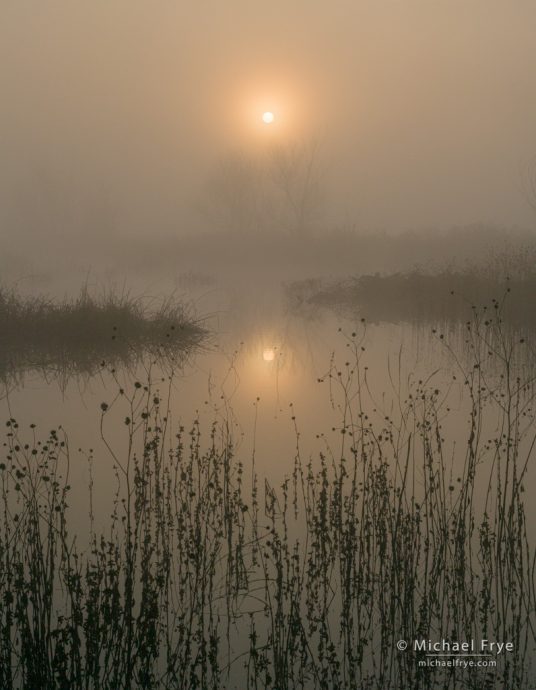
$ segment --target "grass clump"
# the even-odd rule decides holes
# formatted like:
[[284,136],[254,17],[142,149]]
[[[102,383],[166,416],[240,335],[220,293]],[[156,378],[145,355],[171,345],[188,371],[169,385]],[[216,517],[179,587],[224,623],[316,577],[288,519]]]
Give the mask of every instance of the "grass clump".
[[330,285],[317,286],[313,291],[308,281],[288,285],[286,291],[288,304],[295,309],[302,311],[313,307],[324,306],[343,312],[357,312],[369,322],[409,323],[415,325],[437,323],[464,324],[474,305],[490,303],[497,295],[509,295],[508,300],[502,300],[501,317],[506,325],[519,331],[532,332],[536,331],[536,312],[533,306],[533,296],[536,291],[536,273],[502,277],[490,268],[486,270],[444,271],[435,274],[417,270],[389,275],[364,275],[344,281],[338,281]]
[[170,299],[162,302],[153,308],[141,299],[136,299],[127,294],[108,293],[99,298],[91,295],[87,289],[82,290],[78,298],[70,301],[56,302],[43,297],[25,298],[4,289],[0,289],[0,376],[5,380],[32,369],[61,373],[64,377],[80,374],[94,374],[100,369],[102,360],[122,366],[132,366],[143,353],[161,356],[173,356],[187,352],[202,342],[205,332],[187,312],[183,305]]

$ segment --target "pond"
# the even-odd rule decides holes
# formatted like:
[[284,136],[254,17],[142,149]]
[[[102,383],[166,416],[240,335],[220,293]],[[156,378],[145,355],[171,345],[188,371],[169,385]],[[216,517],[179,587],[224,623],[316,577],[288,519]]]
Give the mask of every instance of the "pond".
[[[76,688],[73,667],[93,678],[91,687],[115,687],[114,664],[134,687],[397,687],[530,687],[534,640],[533,506],[523,498],[532,494],[533,391],[523,351],[509,351],[489,329],[369,323],[358,313],[341,316],[320,307],[296,309],[277,280],[251,284],[236,280],[224,286],[194,285],[191,292],[209,337],[186,356],[160,359],[154,351],[125,369],[105,360],[95,373],[70,377],[52,367],[30,370],[7,386],[1,404],[7,422],[6,442],[11,451],[11,486],[4,475],[4,501],[18,521],[5,530],[4,554],[10,552],[14,535],[48,534],[47,505],[69,519],[53,526],[62,537],[52,550],[64,564],[50,579],[56,602],[47,619],[70,663],[56,661],[60,645],[44,647],[49,684],[63,675]],[[118,644],[116,657],[105,652],[114,634],[105,596],[116,593],[115,614],[132,633]],[[421,641],[475,642],[471,657],[421,649]],[[67,619],[77,610],[82,640],[76,654],[59,612]],[[514,645],[502,655],[478,648],[484,638]],[[60,487],[67,483],[66,508],[42,478]],[[64,443],[51,458],[31,466],[32,454],[43,459],[60,438]],[[36,492],[36,525],[31,525],[30,488]],[[76,603],[72,587],[75,572],[83,583]],[[35,620],[37,608],[16,620]],[[91,630],[91,614],[101,622],[99,630]],[[27,588],[37,586],[28,574]],[[396,644],[408,641],[408,652]]]

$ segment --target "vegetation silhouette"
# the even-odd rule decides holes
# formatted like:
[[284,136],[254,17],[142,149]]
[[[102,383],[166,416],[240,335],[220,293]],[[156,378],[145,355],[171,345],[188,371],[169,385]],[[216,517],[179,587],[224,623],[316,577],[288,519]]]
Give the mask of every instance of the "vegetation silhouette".
[[143,300],[124,294],[109,292],[99,297],[92,296],[87,289],[83,289],[77,299],[58,303],[43,297],[23,298],[12,291],[0,288],[0,378],[7,385],[31,370],[39,370],[49,378],[54,377],[65,383],[71,376],[91,376],[102,368],[103,362],[124,368],[132,368],[146,354],[163,359],[184,356],[201,344],[208,334],[187,312],[182,304],[171,298],[150,306]]
[[[2,688],[126,690],[130,688],[200,688],[357,689],[534,688],[535,584],[536,553],[529,532],[525,484],[536,441],[533,380],[521,381],[514,365],[520,345],[494,323],[477,321],[467,326],[475,360],[466,367],[442,335],[435,335],[453,357],[452,383],[441,386],[434,377],[409,381],[408,389],[379,410],[369,387],[364,357],[365,327],[347,337],[348,355],[344,365],[334,360],[318,384],[340,409],[339,445],[322,450],[317,458],[302,458],[299,428],[289,476],[276,488],[256,472],[255,457],[243,458],[224,419],[204,430],[196,417],[189,428],[174,428],[168,403],[150,381],[138,381],[101,406],[101,433],[115,468],[117,486],[107,528],[97,529],[90,481],[89,536],[72,533],[69,527],[69,465],[72,460],[65,433],[57,428],[41,439],[37,430],[8,419],[0,475],[1,526],[0,531],[0,684]],[[397,640],[487,639],[513,642],[514,652],[497,657],[497,667],[443,669],[418,665],[425,657],[411,648],[400,652]],[[449,431],[449,386],[464,390],[465,441]],[[108,439],[109,424],[125,427],[126,451],[118,453]],[[88,456],[91,477],[94,457]]]

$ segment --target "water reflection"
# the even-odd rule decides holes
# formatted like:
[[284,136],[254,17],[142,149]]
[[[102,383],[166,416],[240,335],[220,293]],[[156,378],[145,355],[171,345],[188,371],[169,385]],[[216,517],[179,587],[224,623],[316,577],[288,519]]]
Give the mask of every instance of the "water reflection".
[[37,373],[47,382],[56,381],[64,390],[71,378],[88,379],[100,375],[104,366],[133,371],[144,361],[150,358],[175,366],[184,361],[190,352],[201,344],[206,337],[206,332],[185,310],[182,304],[170,298],[149,307],[140,299],[136,299],[127,294],[111,291],[99,297],[92,296],[85,287],[76,299],[62,302],[42,297],[24,297],[0,288],[0,379],[6,387],[22,386],[26,376]]
[[267,362],[273,362],[276,357],[276,348],[270,347],[266,348],[264,348],[262,355],[264,361]]
[[[419,334],[408,326],[369,324],[355,318],[344,321],[328,312],[298,317],[283,306],[275,290],[217,313],[223,328],[213,346],[175,367],[151,356],[137,360],[133,369],[106,365],[88,380],[82,395],[74,377],[61,389],[38,377],[10,393],[5,416],[19,419],[22,437],[64,425],[71,450],[69,528],[83,548],[90,509],[95,533],[107,533],[116,524],[117,572],[121,572],[129,538],[112,511],[142,527],[145,540],[137,545],[150,567],[145,582],[138,582],[137,599],[154,592],[178,604],[174,620],[190,614],[200,645],[213,644],[212,671],[226,667],[230,675],[219,679],[220,687],[245,687],[248,673],[236,659],[247,658],[281,680],[293,672],[304,687],[322,687],[314,679],[330,665],[341,688],[344,675],[360,679],[361,686],[383,690],[376,668],[389,668],[391,687],[441,688],[457,682],[473,688],[513,687],[530,677],[529,660],[520,647],[513,665],[500,666],[501,677],[424,673],[416,677],[415,656],[400,657],[394,643],[403,635],[476,635],[505,630],[528,646],[534,611],[530,598],[530,573],[522,567],[521,556],[532,558],[532,506],[523,502],[534,481],[528,465],[534,417],[530,396],[491,370],[494,358],[480,360],[483,368],[468,366],[480,334],[460,331]],[[173,672],[180,675],[179,660],[195,677],[198,645],[180,647]],[[29,474],[15,467],[12,481],[22,484],[29,475],[49,498],[40,465],[29,465]],[[284,668],[277,665],[279,639],[292,639],[293,651]],[[509,391],[520,419],[507,418],[501,396]],[[449,361],[449,346],[464,356]],[[199,605],[199,588],[210,604]],[[128,510],[128,484],[135,499]],[[170,590],[157,589],[165,582],[173,583]],[[229,639],[225,651],[217,642]]]

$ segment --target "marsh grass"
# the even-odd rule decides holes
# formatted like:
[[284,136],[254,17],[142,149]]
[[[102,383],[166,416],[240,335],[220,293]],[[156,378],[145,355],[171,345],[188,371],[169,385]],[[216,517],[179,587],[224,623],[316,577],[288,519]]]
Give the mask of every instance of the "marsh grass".
[[84,288],[76,300],[57,302],[42,297],[24,298],[11,291],[0,289],[0,377],[6,382],[29,370],[39,370],[48,375],[56,374],[64,380],[74,375],[92,375],[100,369],[102,360],[118,366],[131,367],[144,355],[149,354],[161,357],[173,357],[190,350],[201,343],[206,334],[204,330],[187,312],[183,305],[172,299],[150,304],[145,300],[111,291],[99,297],[94,296]]
[[534,307],[534,295],[536,291],[536,273],[516,269],[510,276],[494,264],[482,270],[453,271],[449,270],[433,273],[417,270],[389,275],[363,275],[352,279],[321,285],[316,281],[302,281],[286,285],[286,303],[297,312],[325,306],[346,313],[357,313],[370,322],[409,323],[413,325],[440,323],[467,323],[477,305],[490,304],[496,301],[500,302],[503,322],[518,331],[533,333],[536,329],[536,311]]
[[[385,410],[374,403],[369,390],[362,333],[347,337],[348,361],[339,365],[335,359],[318,384],[341,414],[336,443],[325,444],[317,457],[302,458],[302,440],[296,420],[296,446],[289,476],[276,488],[255,472],[254,458],[244,462],[225,421],[204,430],[199,420],[174,430],[168,406],[150,382],[136,382],[129,393],[122,389],[112,404],[102,404],[102,435],[114,465],[118,485],[106,529],[97,528],[90,484],[89,538],[69,531],[69,447],[61,429],[44,438],[9,419],[0,473],[2,509],[0,541],[0,687],[29,689],[228,688],[423,690],[534,688],[535,558],[526,511],[527,475],[535,441],[533,386],[517,377],[514,365],[518,348],[496,323],[477,322],[467,328],[475,362],[466,368],[453,350],[455,373],[444,391],[432,379],[412,381]],[[497,669],[447,670],[418,667],[419,653],[397,651],[398,639],[494,639],[514,642],[514,653],[498,659]],[[448,435],[450,385],[464,389],[463,438]],[[108,443],[106,430],[117,412],[123,420],[128,449],[120,454]]]

